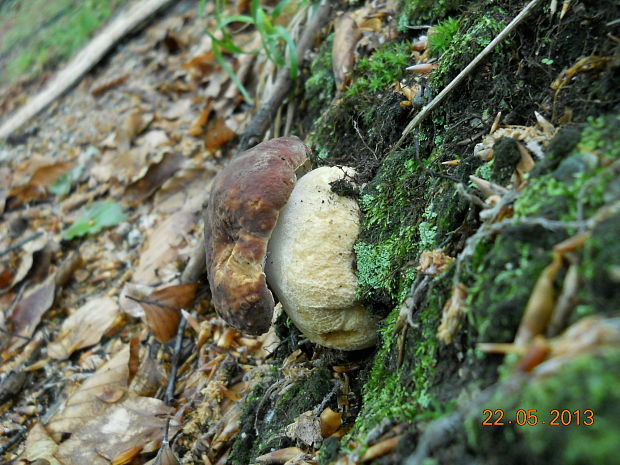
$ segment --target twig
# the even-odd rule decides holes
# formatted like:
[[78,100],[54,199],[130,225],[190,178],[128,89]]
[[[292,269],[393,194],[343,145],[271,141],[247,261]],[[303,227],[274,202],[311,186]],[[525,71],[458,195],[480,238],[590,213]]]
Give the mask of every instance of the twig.
[[1,257],[16,249],[17,249],[29,242],[43,235],[43,232],[39,231],[16,243],[11,245],[4,250],[0,252],[0,257]]
[[[178,326],[170,372],[164,399],[165,404],[170,406],[174,399],[174,394],[179,361],[180,359],[180,354],[182,346],[183,336],[186,325],[186,319],[182,316]],[[165,446],[169,444],[169,437],[170,417],[166,421],[162,445]]]
[[538,4],[542,0],[531,0],[523,9],[480,53],[433,99],[429,104],[425,106],[407,126],[403,132],[400,138],[389,152],[395,151],[404,141],[411,131],[419,125],[431,112],[436,107],[441,103],[448,94],[462,82],[465,78],[503,39],[515,29],[518,25]]
[[174,398],[174,391],[176,380],[176,378],[182,345],[184,331],[186,326],[186,319],[182,316],[178,327],[175,343],[172,361],[171,362],[171,368],[164,400],[167,405],[171,405]]
[[[290,67],[287,66],[280,69],[277,75],[273,93],[267,102],[263,103],[261,107],[256,113],[241,137],[238,147],[238,151],[240,152],[258,143],[269,127],[278,109],[281,105],[288,93],[292,83],[290,72]],[[327,0],[322,0],[314,17],[306,26],[303,34],[297,45],[297,61],[300,68],[306,54],[306,51],[310,49],[318,32],[329,17],[333,3]]]
[[0,138],[5,138],[33,117],[43,110],[75,84],[123,37],[147,19],[172,2],[172,0],[144,0],[137,3],[127,11],[120,15],[108,25],[92,40],[75,57],[64,69],[59,72],[47,87],[29,101],[0,126]]
[[14,434],[12,438],[0,446],[0,456],[2,456],[5,452],[9,450],[21,440],[25,436],[28,431],[28,428],[22,428]]

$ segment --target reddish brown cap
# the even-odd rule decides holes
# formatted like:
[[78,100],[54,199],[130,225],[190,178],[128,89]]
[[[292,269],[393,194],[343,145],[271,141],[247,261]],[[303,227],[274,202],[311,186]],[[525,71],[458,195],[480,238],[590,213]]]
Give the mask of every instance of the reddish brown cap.
[[295,172],[307,161],[309,150],[298,137],[284,137],[264,142],[240,154],[214,178],[211,193],[205,213],[206,266],[212,294],[212,302],[217,312],[229,324],[248,334],[258,335],[267,331],[270,325],[274,307],[274,299],[266,284],[266,279],[263,269],[269,239],[276,224],[280,211],[288,200],[297,178]]

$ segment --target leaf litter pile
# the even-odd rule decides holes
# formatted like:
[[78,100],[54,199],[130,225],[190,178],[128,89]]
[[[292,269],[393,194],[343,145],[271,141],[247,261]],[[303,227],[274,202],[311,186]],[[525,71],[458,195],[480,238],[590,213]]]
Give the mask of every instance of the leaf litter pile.
[[[201,272],[188,265],[203,250],[201,209],[208,198],[210,181],[231,153],[255,109],[217,60],[205,28],[212,24],[210,4],[203,18],[194,3],[180,5],[127,41],[65,96],[53,103],[31,130],[10,137],[0,151],[0,254],[0,357],[0,450],[4,460],[26,463],[74,464],[175,463],[168,439],[186,463],[224,463],[239,426],[244,398],[270,368],[267,358],[279,342],[273,331],[259,337],[245,337],[222,322],[210,305]],[[227,54],[223,58],[253,95],[269,95],[274,86],[275,65],[260,54]],[[307,421],[320,426],[327,437],[340,428],[341,415],[325,408]],[[293,25],[295,40],[313,12],[307,5],[286,11],[280,19]],[[380,18],[386,18],[385,5],[379,15],[368,6],[358,11],[360,19],[368,15],[376,43],[385,41]],[[345,41],[334,71],[343,80],[351,65],[354,47]],[[255,50],[261,41],[254,28],[242,28],[234,34],[234,42]],[[267,137],[291,132],[291,120],[279,114]],[[290,356],[288,377],[294,378],[307,359],[297,351]],[[18,85],[2,92],[3,97],[22,102],[29,88]],[[281,454],[297,456],[302,450],[282,450]],[[177,370],[173,383],[167,383],[171,370]]]

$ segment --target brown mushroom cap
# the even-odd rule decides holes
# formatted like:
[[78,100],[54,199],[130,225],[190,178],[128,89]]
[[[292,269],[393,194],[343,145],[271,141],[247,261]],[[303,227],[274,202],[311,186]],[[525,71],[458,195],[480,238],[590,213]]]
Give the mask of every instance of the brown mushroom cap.
[[307,162],[309,150],[298,137],[284,137],[264,142],[240,154],[214,178],[208,205],[205,212],[205,231],[206,265],[212,296],[212,302],[218,314],[229,324],[248,334],[258,335],[267,331],[270,325],[274,307],[274,299],[266,284],[266,279],[263,269],[268,241],[276,224],[280,211],[288,200],[297,178],[295,171]]

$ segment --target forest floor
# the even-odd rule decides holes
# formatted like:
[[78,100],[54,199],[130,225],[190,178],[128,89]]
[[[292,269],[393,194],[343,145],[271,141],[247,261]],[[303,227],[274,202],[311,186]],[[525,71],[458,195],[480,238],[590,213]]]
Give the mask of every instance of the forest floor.
[[[355,248],[359,298],[380,324],[377,347],[349,353],[309,343],[283,313],[264,336],[245,336],[216,315],[199,253],[204,249],[202,212],[214,176],[228,163],[261,103],[273,95],[278,68],[262,54],[223,54],[256,102],[249,102],[218,61],[206,29],[214,26],[212,2],[202,18],[197,1],[183,1],[159,14],[139,31],[118,44],[80,83],[0,145],[0,459],[1,463],[73,464],[176,463],[276,463],[302,464],[613,463],[620,434],[620,176],[620,9],[615,1],[543,1],[411,132],[403,133],[408,124],[525,6],[516,0],[412,2],[334,2],[330,17],[316,35],[286,102],[280,106],[264,138],[297,135],[311,148],[314,165],[350,165],[358,171],[355,181],[333,190],[358,199],[362,226]],[[2,121],[47,83],[51,74],[5,84],[0,91]],[[291,4],[278,20],[297,41],[317,8]],[[257,29],[233,23],[235,44],[263,51]],[[248,14],[248,2],[236,2],[226,14]],[[405,69],[412,65],[428,66],[420,74]]]

